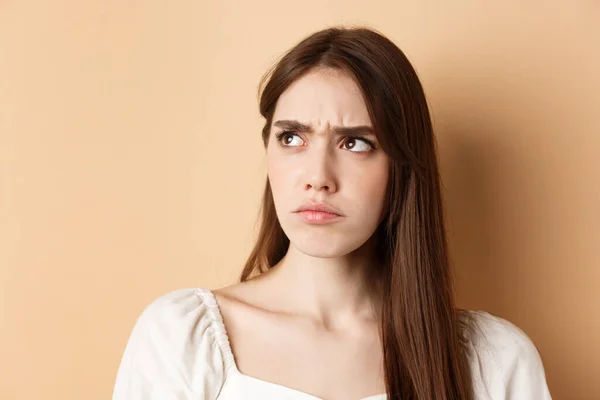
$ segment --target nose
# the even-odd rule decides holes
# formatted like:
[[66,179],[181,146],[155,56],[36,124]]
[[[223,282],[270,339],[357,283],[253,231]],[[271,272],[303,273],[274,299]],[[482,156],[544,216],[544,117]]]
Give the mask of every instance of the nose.
[[307,160],[307,164],[305,170],[305,190],[309,191],[313,190],[318,192],[321,191],[325,191],[329,193],[333,193],[337,190],[336,179],[334,169],[334,162],[333,157],[326,145],[319,148],[313,147],[309,152],[310,154]]

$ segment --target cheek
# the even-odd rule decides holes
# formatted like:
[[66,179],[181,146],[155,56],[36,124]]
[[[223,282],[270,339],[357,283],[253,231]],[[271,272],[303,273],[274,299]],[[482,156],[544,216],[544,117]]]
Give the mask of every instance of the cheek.
[[270,156],[272,157],[268,157],[267,164],[267,174],[275,203],[278,204],[281,196],[284,196],[287,191],[286,186],[289,184],[290,180],[288,169],[283,166],[281,160],[274,156]]
[[355,175],[355,183],[352,197],[356,199],[356,205],[362,209],[368,215],[379,215],[384,206],[387,190],[388,180],[389,174],[387,164],[381,163],[381,165],[376,165],[369,168],[362,169],[360,175]]

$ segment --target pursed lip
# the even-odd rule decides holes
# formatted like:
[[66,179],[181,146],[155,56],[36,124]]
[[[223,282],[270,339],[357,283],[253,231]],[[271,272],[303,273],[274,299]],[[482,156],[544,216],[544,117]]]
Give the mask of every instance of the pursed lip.
[[340,216],[344,215],[334,207],[329,205],[325,203],[313,202],[309,202],[304,204],[293,212],[298,213],[304,211],[310,211],[325,212],[333,214]]

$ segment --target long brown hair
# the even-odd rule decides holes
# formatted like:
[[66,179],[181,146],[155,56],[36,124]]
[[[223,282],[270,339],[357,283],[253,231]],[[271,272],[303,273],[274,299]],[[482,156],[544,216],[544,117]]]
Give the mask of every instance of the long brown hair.
[[[381,147],[391,159],[386,215],[376,232],[378,267],[372,271],[382,283],[379,327],[382,341],[386,391],[390,399],[470,400],[473,396],[466,344],[462,335],[460,312],[454,305],[453,284],[449,265],[435,140],[425,95],[417,74],[404,54],[395,44],[380,33],[370,28],[331,27],[308,36],[286,53],[262,78],[259,90],[261,115],[266,119],[262,132],[263,143],[267,147],[273,115],[279,97],[291,83],[314,68],[332,68],[342,70],[354,78],[362,91],[375,132]],[[241,283],[277,264],[288,251],[289,241],[277,218],[270,186],[267,178],[260,215],[260,227],[256,243],[240,276]]]

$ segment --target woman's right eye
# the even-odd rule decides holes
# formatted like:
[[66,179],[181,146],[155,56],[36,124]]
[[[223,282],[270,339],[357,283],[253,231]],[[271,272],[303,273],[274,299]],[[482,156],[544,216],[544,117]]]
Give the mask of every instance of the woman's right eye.
[[290,131],[284,131],[276,135],[276,139],[285,147],[297,147],[302,145],[303,141],[297,133]]

